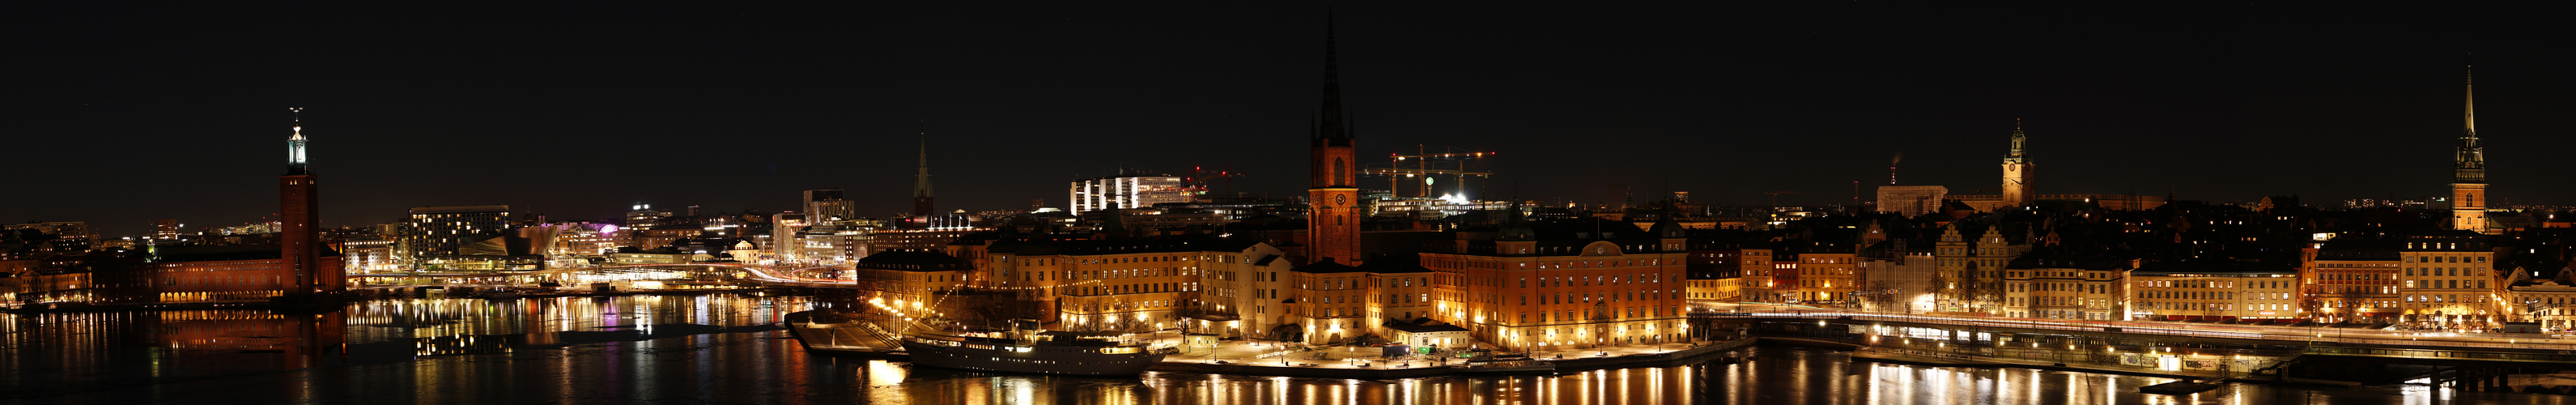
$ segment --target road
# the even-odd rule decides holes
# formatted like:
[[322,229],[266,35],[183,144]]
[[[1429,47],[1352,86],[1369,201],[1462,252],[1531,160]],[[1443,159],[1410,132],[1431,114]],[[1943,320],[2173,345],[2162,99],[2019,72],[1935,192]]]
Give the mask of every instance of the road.
[[1830,319],[1849,316],[1854,320],[1874,320],[1960,326],[1975,328],[2009,328],[2090,332],[2103,332],[2108,328],[2120,328],[2120,333],[2141,335],[2291,341],[2307,344],[2326,343],[2459,348],[2471,347],[2486,348],[2560,350],[2576,350],[2576,340],[2547,337],[2518,337],[2484,336],[2447,332],[2420,332],[2341,328],[2236,325],[2135,321],[2108,321],[1988,317],[1918,314],[1855,312],[1799,306],[1767,304],[1713,304],[1696,306],[1702,310],[1754,318]]

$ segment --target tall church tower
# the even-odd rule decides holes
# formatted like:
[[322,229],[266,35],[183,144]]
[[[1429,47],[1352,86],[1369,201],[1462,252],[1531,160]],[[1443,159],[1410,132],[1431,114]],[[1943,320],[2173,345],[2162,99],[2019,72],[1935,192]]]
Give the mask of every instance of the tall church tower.
[[302,300],[323,289],[338,291],[337,274],[324,274],[336,271],[326,270],[318,258],[322,247],[317,243],[318,193],[317,177],[310,173],[307,158],[307,138],[300,133],[300,108],[290,108],[299,115],[288,140],[289,158],[285,174],[280,177],[281,192],[280,251],[286,270],[295,277],[282,294]]
[[1360,264],[1359,224],[1362,219],[1355,171],[1354,136],[1346,123],[1340,97],[1334,32],[1328,20],[1326,51],[1326,72],[1320,118],[1311,139],[1310,160],[1311,178],[1309,220],[1310,260],[1318,261],[1332,259],[1348,265]]
[[919,158],[913,213],[914,217],[928,217],[936,214],[933,205],[933,192],[929,169],[927,164],[926,137],[922,142]]
[[2474,105],[2473,72],[2466,83],[2467,101],[2464,119],[2464,130],[2455,154],[2454,180],[2452,184],[2452,203],[2454,214],[2451,227],[2455,229],[2476,231],[2484,233],[2497,233],[2487,227],[2486,212],[2487,203],[2482,148],[2474,128]]
[[2030,192],[2027,181],[2032,165],[2025,156],[2026,136],[2023,131],[2021,121],[2017,117],[2015,129],[2011,137],[2011,148],[2008,157],[2004,159],[2003,169],[2002,199],[2008,207],[2021,207],[2032,203],[2034,197]]

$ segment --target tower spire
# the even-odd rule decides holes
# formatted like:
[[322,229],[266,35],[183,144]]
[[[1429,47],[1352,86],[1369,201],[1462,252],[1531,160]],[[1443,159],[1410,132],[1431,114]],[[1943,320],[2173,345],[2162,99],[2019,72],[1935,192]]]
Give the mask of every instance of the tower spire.
[[2466,109],[2464,113],[2465,128],[2467,137],[2475,138],[2474,121],[2474,79],[2473,66],[2469,66],[2470,70],[2467,74],[2464,85],[2467,97],[2466,100]]
[[922,133],[923,137],[920,142],[919,166],[917,172],[916,178],[914,215],[918,217],[934,215],[932,203],[934,196],[927,159],[927,144],[926,133]]
[[2474,127],[2474,106],[2473,71],[2467,73],[2464,83],[2464,126],[2455,155],[2454,179],[2452,183],[2452,207],[2454,214],[2452,229],[2470,230],[2491,234],[2497,233],[2497,229],[2491,227],[2486,218],[2488,204],[2482,147]]
[[2016,118],[2015,129],[2012,135],[2010,153],[2008,157],[2017,160],[2024,158],[2026,141],[2026,136],[2023,130],[2023,122],[2021,118]]
[[1328,13],[1326,48],[1326,70],[1321,109],[1321,118],[1319,138],[1330,139],[1346,139],[1350,137],[1345,122],[1344,111],[1341,100],[1341,92],[1339,80],[1335,28],[1332,21],[1332,16]]
[[2479,138],[2474,127],[2474,100],[2473,71],[2470,71],[2464,84],[2465,103],[2463,132],[2460,138],[2461,142],[2455,158],[2456,180],[2464,182],[2474,181],[2483,182],[2483,156]]
[[308,139],[301,134],[300,117],[301,107],[290,107],[289,109],[294,115],[292,130],[289,141],[289,160],[287,170],[287,175],[295,175],[308,174],[309,169],[306,151]]

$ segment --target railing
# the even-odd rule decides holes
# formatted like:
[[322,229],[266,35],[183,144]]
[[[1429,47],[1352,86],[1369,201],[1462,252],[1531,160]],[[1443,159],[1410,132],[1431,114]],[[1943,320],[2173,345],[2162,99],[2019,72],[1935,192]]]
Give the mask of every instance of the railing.
[[2357,348],[2312,346],[2305,351],[2309,354],[2327,355],[2385,357],[2451,360],[2511,361],[2520,362],[2559,362],[2576,363],[2576,354],[2563,354],[2445,350]]

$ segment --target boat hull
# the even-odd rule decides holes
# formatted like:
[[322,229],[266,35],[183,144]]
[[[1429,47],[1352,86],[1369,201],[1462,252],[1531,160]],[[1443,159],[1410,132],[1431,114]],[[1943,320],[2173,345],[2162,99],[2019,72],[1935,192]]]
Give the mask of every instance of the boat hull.
[[913,364],[952,369],[996,372],[1102,376],[1127,376],[1138,375],[1163,359],[1163,354],[1147,352],[1117,354],[1089,353],[1043,346],[1027,352],[959,346],[936,345],[907,340],[901,343]]

